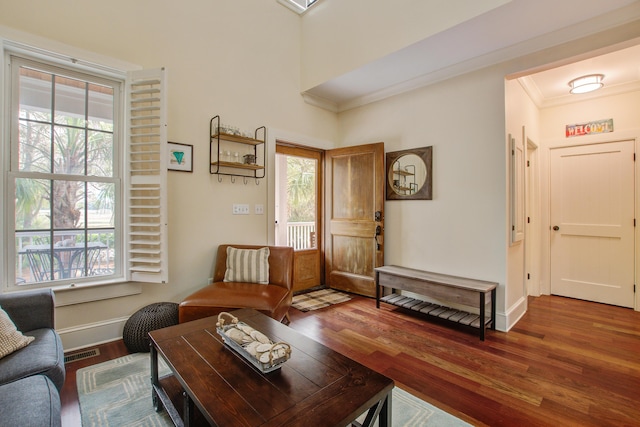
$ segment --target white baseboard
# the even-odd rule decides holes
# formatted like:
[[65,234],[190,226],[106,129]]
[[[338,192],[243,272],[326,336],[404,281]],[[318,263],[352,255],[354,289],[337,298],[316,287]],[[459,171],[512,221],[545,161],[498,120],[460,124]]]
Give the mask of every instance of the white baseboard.
[[496,329],[500,331],[507,332],[515,325],[526,312],[526,296],[518,300],[515,304],[508,309],[506,313],[496,313]]
[[95,323],[81,325],[57,330],[62,340],[64,351],[67,352],[85,348],[121,339],[123,334],[123,329],[128,317],[117,318]]

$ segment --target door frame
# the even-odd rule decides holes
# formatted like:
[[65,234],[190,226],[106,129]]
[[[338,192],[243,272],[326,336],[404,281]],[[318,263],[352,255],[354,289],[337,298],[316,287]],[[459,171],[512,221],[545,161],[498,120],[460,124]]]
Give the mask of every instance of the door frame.
[[542,219],[540,208],[539,150],[538,145],[527,136],[523,126],[523,139],[525,143],[525,225],[525,266],[524,271],[525,291],[523,295],[540,296],[540,255],[541,251],[540,244],[541,225]]
[[[319,271],[317,271],[318,286],[325,286],[325,281],[324,272],[325,268],[324,249],[324,206],[325,202],[324,187],[324,174],[325,150],[276,139],[274,158],[279,153],[295,156],[317,159],[316,180],[317,189],[316,212],[316,249],[311,249],[294,251],[294,269],[295,271],[297,258],[304,256],[308,256],[316,253]],[[294,271],[294,291],[308,289],[306,288],[296,289],[295,277],[296,275]],[[278,184],[276,181],[274,188],[274,195]]]

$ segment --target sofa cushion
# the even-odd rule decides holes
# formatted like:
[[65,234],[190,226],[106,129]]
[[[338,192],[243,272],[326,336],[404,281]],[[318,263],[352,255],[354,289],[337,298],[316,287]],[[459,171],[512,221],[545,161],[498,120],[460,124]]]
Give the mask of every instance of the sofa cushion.
[[17,329],[15,325],[6,312],[0,307],[0,359],[26,346],[34,340],[34,337],[24,335],[19,331]]
[[31,344],[7,356],[0,361],[0,385],[33,375],[42,374],[48,377],[60,391],[65,380],[64,355],[63,348],[60,338],[53,329],[47,328],[24,332],[35,338]]
[[287,301],[290,294],[288,290],[281,287],[270,285],[258,285],[250,283],[228,282],[218,282],[203,288],[189,296],[180,304],[179,315],[181,323],[206,317],[216,315],[222,311],[228,311],[236,309],[250,307],[262,312],[274,318],[283,317],[288,310]]
[[239,282],[265,284],[269,284],[269,264],[268,262],[270,251],[268,247],[264,247],[259,249],[241,249],[233,247],[227,247],[227,253],[226,270],[224,278],[224,282]]
[[0,424],[4,426],[39,427],[56,427],[61,426],[61,404],[58,390],[55,386],[46,376],[36,375],[0,386]]

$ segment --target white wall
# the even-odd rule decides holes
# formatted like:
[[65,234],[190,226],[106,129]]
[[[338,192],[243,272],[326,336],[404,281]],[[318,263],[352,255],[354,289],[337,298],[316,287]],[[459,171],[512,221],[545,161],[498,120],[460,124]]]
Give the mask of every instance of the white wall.
[[504,100],[504,81],[499,69],[486,69],[340,114],[340,140],[344,146],[383,141],[387,152],[433,145],[433,200],[387,201],[385,205],[385,264],[393,264],[454,275],[498,282],[498,311],[504,313],[506,257],[505,248],[506,198]]
[[594,120],[614,118],[614,132],[600,136],[606,139],[617,136],[621,133],[640,128],[640,90],[617,95],[613,95],[575,103],[542,109],[540,113],[541,123],[541,140],[548,146],[566,146],[580,144],[586,138],[582,137],[565,138],[566,125],[586,122]]
[[260,185],[236,183],[231,185],[228,177],[221,183],[208,172],[209,120],[213,115],[222,115],[222,122],[248,129],[264,125],[271,129],[284,129],[302,139],[307,135],[329,146],[337,138],[337,118],[335,114],[305,104],[300,95],[300,18],[274,1],[257,0],[247,1],[214,0],[205,2],[160,2],[149,0],[98,2],[80,2],[69,0],[20,2],[0,0],[0,37],[66,49],[97,58],[103,56],[149,68],[164,66],[168,69],[168,140],[194,145],[194,173],[169,172],[169,196],[170,282],[166,285],[142,285],[142,293],[138,295],[61,307],[57,309],[56,327],[61,331],[66,350],[117,336],[125,320],[140,307],[159,301],[178,301],[206,283],[211,275],[215,248],[222,242],[267,243],[270,215],[231,216],[232,203],[255,204],[269,205],[270,171]]

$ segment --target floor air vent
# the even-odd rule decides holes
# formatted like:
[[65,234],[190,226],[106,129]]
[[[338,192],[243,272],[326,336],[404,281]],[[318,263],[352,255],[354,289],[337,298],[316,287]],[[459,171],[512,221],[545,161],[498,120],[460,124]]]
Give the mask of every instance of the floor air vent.
[[68,354],[70,355],[65,355],[64,359],[65,363],[68,363],[89,358],[94,357],[100,355],[100,352],[98,348],[88,350],[74,353]]

